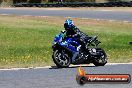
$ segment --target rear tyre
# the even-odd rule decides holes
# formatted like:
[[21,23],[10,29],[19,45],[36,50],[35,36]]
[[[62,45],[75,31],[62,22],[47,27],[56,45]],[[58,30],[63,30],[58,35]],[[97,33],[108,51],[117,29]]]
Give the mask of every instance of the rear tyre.
[[100,48],[98,50],[97,48],[97,53],[100,53],[100,56],[96,59],[93,61],[93,64],[96,66],[104,66],[107,62],[107,56],[104,50]]
[[63,51],[57,50],[56,49],[53,53],[53,56],[52,57],[54,62],[58,68],[64,68],[69,67],[69,66],[71,63],[70,57],[67,55],[69,54],[67,54],[62,50]]

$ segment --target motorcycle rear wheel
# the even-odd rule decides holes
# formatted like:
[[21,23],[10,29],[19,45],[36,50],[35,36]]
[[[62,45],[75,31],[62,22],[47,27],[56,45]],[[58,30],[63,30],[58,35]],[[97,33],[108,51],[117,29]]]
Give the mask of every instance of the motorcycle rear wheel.
[[93,61],[93,64],[96,66],[104,66],[107,62],[107,56],[104,50],[100,48],[101,49],[98,49],[101,54],[101,56]]

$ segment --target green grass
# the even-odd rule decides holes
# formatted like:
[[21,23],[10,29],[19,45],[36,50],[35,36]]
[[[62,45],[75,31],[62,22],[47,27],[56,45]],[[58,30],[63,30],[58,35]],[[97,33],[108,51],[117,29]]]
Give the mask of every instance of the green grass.
[[[52,41],[55,35],[60,32],[63,28],[63,24],[66,18],[58,17],[42,17],[44,18],[38,17],[32,17],[12,16],[0,16],[0,68],[22,67],[38,66],[51,65],[53,64],[51,56],[52,52]],[[100,46],[105,49],[109,58],[109,62],[132,62],[132,45],[127,44],[132,40],[132,23],[113,22],[103,21],[99,21],[87,19],[82,19],[74,18],[75,24],[78,25],[81,30],[91,36],[94,35],[99,35],[99,39],[102,43]]]

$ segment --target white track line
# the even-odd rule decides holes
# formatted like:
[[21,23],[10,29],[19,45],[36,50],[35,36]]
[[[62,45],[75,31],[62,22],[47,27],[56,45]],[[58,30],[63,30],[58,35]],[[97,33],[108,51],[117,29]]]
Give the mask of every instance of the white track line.
[[[0,71],[9,71],[14,70],[14,71],[18,70],[22,70],[35,69],[39,69],[52,68],[52,66],[46,66],[42,67],[35,67],[21,68],[16,68],[4,69],[0,69]],[[132,65],[132,63],[108,63],[105,65]],[[84,65],[70,65],[70,67],[76,67],[83,66],[81,67],[86,66],[95,66],[92,64],[86,64]]]
[[9,14],[0,14],[1,15],[11,15]]

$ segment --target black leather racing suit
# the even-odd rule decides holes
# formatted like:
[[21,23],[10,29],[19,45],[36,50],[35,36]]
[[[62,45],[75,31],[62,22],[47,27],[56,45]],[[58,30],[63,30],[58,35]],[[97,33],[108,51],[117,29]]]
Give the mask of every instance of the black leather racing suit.
[[65,29],[66,31],[66,37],[77,37],[77,42],[83,46],[85,45],[87,41],[90,37],[89,37],[84,33],[80,31],[77,27],[73,25],[74,26],[70,29]]
[[[81,46],[81,50],[85,50],[85,46],[87,42],[87,40],[91,37],[89,37],[78,29],[77,27],[73,25],[74,26],[70,29],[65,29],[66,31],[66,37],[77,37],[77,41]],[[76,58],[79,53],[80,52],[74,52],[72,59],[73,64],[74,62],[77,63],[75,62],[76,60],[75,61]]]

